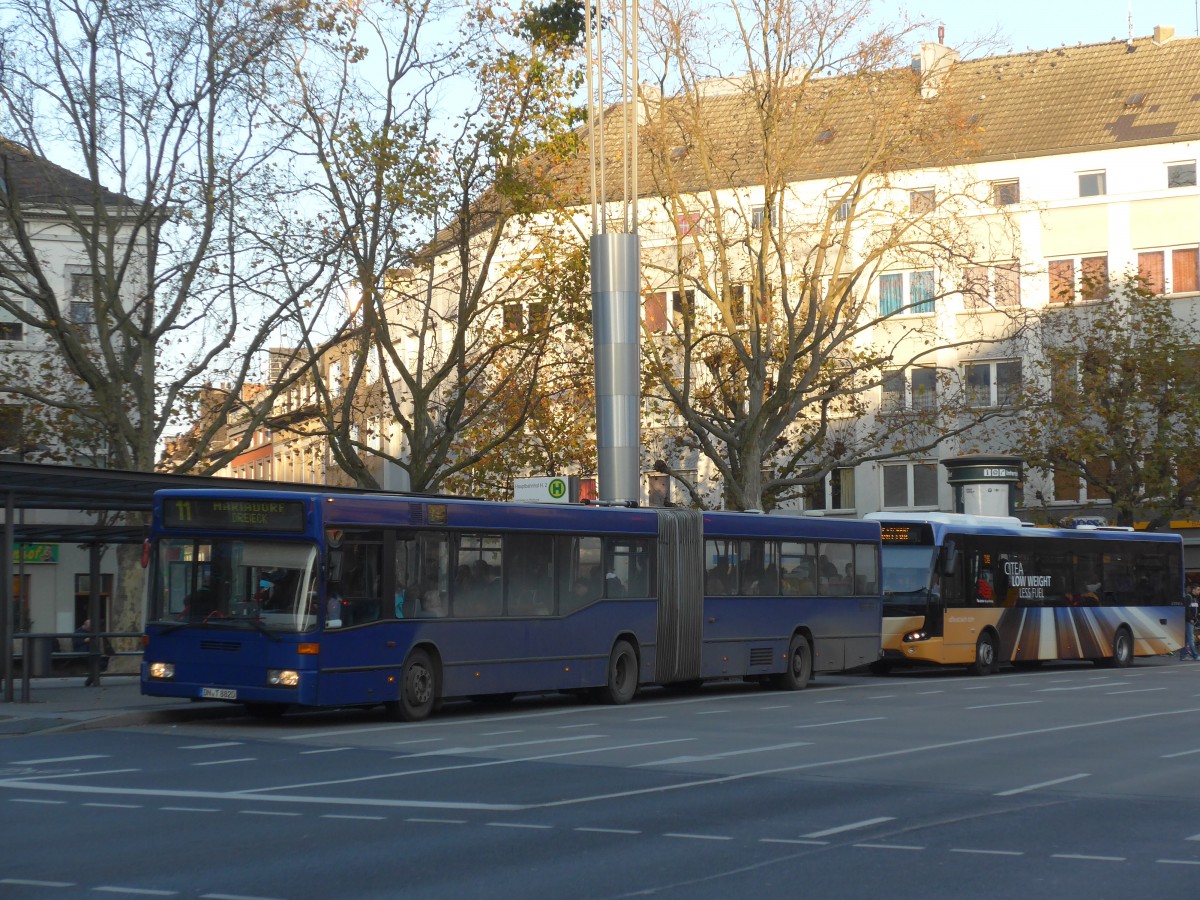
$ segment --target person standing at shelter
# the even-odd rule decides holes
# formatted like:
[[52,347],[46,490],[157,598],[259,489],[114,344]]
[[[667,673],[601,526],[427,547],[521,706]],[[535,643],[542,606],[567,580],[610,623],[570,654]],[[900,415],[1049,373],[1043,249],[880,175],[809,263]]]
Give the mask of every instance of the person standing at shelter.
[[1180,660],[1190,657],[1193,661],[1199,659],[1195,647],[1195,630],[1197,619],[1200,614],[1200,585],[1194,585],[1191,589],[1185,612],[1185,644],[1180,653]]

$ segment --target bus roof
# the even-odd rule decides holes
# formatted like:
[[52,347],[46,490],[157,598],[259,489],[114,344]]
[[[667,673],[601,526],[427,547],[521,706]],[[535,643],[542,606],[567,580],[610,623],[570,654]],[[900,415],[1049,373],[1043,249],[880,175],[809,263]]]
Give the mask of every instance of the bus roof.
[[930,511],[924,512],[869,513],[863,518],[884,523],[927,524],[931,526],[935,544],[940,544],[947,533],[1007,535],[1018,534],[1031,537],[1058,538],[1068,537],[1101,540],[1128,540],[1173,543],[1182,543],[1182,538],[1175,533],[1135,531],[1123,528],[1070,528],[1037,526],[1014,517],[1004,516],[987,516]]

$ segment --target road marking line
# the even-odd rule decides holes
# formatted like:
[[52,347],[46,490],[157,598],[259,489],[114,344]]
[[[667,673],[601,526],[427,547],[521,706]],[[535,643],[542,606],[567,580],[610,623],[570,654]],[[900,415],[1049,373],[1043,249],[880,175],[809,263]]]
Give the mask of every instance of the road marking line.
[[681,756],[669,759],[636,764],[631,767],[649,767],[687,763],[709,761],[750,754],[774,751],[784,749],[790,749],[813,745],[806,741],[759,747],[708,755],[688,756]]
[[820,838],[855,830],[886,822],[893,821],[895,817],[877,817],[874,818],[805,834],[803,837],[810,838]]
[[990,855],[1011,856],[1020,856],[1024,855],[1023,851],[996,850],[990,849],[962,848],[951,848],[949,852],[957,853]]
[[1088,777],[1091,777],[1089,773],[1082,773],[1074,775],[1035,784],[1025,786],[995,793],[993,796],[1002,797],[1015,795]]
[[121,886],[99,886],[92,889],[95,892],[121,893],[150,896],[177,896],[180,892],[168,890],[143,889]]
[[406,819],[407,822],[425,824],[467,824],[467,820],[459,820],[432,818],[411,817]]
[[857,848],[895,850],[918,851],[926,850],[925,846],[872,843],[857,843],[852,846]]
[[109,758],[109,755],[92,754],[90,755],[83,755],[63,757],[13,761],[10,765],[33,765],[80,761]]
[[63,888],[76,886],[75,883],[28,879],[6,878],[0,879],[0,884],[4,884],[26,886]]
[[1052,854],[1052,858],[1094,861],[1105,861],[1122,862],[1126,861],[1126,857],[1077,854]]
[[1200,748],[1168,754],[1161,757],[1165,759],[1174,758],[1200,753]]
[[1040,700],[1034,700],[1030,701],[1017,701],[980,705],[966,707],[965,710],[972,710],[1011,706],[1037,704],[1044,702]]
[[681,833],[664,833],[663,837],[684,839],[718,841],[729,841],[734,839],[730,836]]
[[609,834],[636,835],[643,833],[641,831],[628,829],[607,828],[599,827],[588,827],[580,826],[573,829],[575,831],[582,832]]
[[1070,687],[1060,687],[1039,689],[1037,692],[1062,692],[1086,690],[1097,688],[1110,687],[1125,687],[1125,682],[1105,682],[1107,683],[1092,684]]

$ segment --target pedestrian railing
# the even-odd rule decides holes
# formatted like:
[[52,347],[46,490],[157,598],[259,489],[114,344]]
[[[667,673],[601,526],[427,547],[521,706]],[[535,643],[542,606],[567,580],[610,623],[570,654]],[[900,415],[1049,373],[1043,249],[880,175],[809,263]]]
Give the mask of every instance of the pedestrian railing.
[[[21,675],[21,702],[30,703],[30,680],[35,677],[46,677],[52,675],[55,661],[72,660],[88,660],[87,672],[89,680],[98,685],[104,669],[102,660],[115,656],[142,656],[141,632],[89,632],[84,635],[73,633],[15,633],[12,638],[20,641]],[[121,639],[133,639],[131,645],[136,649],[103,651],[107,642]],[[73,648],[74,644],[82,636],[88,638],[89,646],[86,650],[58,649],[63,646]]]

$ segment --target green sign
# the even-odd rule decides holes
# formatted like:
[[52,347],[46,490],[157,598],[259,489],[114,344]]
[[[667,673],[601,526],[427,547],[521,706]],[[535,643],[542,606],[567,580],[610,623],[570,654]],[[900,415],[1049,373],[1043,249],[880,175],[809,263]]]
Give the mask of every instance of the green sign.
[[25,543],[13,545],[13,565],[48,564],[56,564],[59,560],[59,544],[41,544]]

